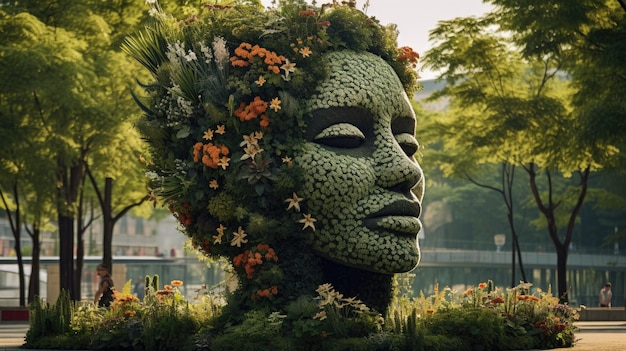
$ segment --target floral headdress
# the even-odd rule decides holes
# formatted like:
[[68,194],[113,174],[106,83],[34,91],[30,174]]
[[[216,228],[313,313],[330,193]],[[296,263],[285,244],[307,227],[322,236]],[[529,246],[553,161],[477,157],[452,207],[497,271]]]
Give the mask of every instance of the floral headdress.
[[146,113],[139,128],[152,148],[148,176],[152,196],[169,207],[195,248],[207,255],[229,257],[243,281],[248,281],[248,293],[252,300],[274,299],[280,291],[283,274],[279,258],[293,256],[298,244],[283,245],[281,251],[275,248],[297,231],[315,231],[315,217],[306,213],[306,200],[297,196],[303,170],[291,160],[301,151],[308,117],[298,102],[310,95],[327,73],[322,57],[325,52],[344,49],[371,52],[381,57],[395,70],[410,96],[416,87],[415,65],[419,56],[408,47],[397,49],[395,27],[383,27],[373,18],[354,8],[354,2],[317,7],[298,0],[280,1],[279,7],[264,9],[260,4],[250,1],[236,1],[234,5],[205,5],[194,15],[184,20],[177,20],[163,12],[155,1],[148,1],[154,22],[143,31],[127,39],[123,48],[153,74],[154,82],[145,87],[151,99],[140,103]]

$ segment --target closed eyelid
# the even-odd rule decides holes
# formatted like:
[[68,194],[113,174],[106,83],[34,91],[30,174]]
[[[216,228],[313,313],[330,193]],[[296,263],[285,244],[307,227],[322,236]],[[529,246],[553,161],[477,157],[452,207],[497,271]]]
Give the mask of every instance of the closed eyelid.
[[334,134],[338,128],[333,126],[348,124],[359,130],[362,135],[370,135],[373,121],[373,117],[371,113],[363,108],[355,107],[332,107],[313,111],[311,120],[307,122],[308,125],[305,134],[306,139],[310,141],[319,140],[319,135],[326,132],[329,127]]
[[337,137],[352,137],[363,140],[365,139],[365,136],[361,130],[357,127],[349,123],[337,123],[326,128],[321,132],[315,136],[314,140]]
[[349,123],[337,123],[326,128],[314,137],[314,141],[327,146],[347,149],[359,147],[365,139],[364,133],[357,127]]

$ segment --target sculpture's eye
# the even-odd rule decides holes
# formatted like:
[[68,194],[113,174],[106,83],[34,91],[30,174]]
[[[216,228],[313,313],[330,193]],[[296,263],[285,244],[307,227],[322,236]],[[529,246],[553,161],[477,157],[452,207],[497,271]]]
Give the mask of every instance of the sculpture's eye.
[[419,144],[413,135],[408,133],[403,133],[395,135],[397,141],[405,153],[408,157],[412,157],[417,152],[419,148]]
[[322,144],[327,146],[339,148],[355,148],[360,146],[365,139],[363,132],[357,127],[349,123],[337,123],[326,128],[316,135],[314,139],[316,143]]

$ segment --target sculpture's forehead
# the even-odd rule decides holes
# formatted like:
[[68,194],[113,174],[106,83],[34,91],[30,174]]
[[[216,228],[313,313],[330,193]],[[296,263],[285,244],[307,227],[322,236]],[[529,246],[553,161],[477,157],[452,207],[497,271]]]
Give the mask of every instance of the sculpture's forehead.
[[309,101],[308,107],[310,111],[322,108],[337,107],[362,107],[383,118],[406,117],[414,116],[409,101],[400,81],[393,69],[379,57],[370,53],[357,53],[350,51],[339,51],[326,54],[326,58],[330,71],[330,76],[319,84],[316,92]]

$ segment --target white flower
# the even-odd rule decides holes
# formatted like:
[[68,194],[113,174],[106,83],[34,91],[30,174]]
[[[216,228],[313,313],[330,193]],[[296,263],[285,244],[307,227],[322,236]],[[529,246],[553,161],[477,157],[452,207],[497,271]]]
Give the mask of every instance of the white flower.
[[197,58],[196,54],[192,50],[188,50],[188,54],[184,56],[184,57],[188,63],[189,62],[197,60]]
[[207,46],[202,42],[199,43],[201,52],[202,52],[205,59],[205,63],[209,64],[211,61],[213,57],[213,55],[209,47]]
[[153,180],[158,180],[160,178],[158,174],[155,172],[151,171],[147,171],[146,173],[145,171],[145,176],[149,179],[155,181]]
[[230,56],[229,52],[226,46],[226,42],[224,38],[220,37],[215,37],[213,43],[213,51],[215,58],[216,65],[219,69],[223,69],[224,67],[228,67]]
[[285,62],[280,68],[285,71],[284,75],[282,76],[284,80],[288,81],[290,80],[289,75],[290,71],[291,73],[295,72],[295,69],[296,63],[292,63],[288,60],[290,59],[285,59]]

